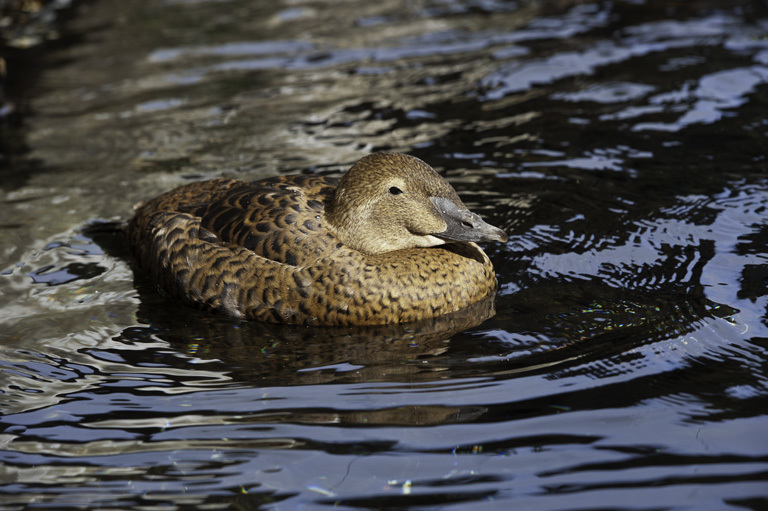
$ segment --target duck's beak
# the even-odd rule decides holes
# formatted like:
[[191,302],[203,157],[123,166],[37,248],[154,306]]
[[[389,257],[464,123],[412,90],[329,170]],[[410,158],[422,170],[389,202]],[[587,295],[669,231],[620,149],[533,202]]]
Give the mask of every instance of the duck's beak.
[[445,231],[438,233],[433,233],[434,236],[448,240],[472,242],[479,242],[494,241],[505,242],[509,239],[504,231],[485,222],[477,214],[465,209],[461,209],[450,199],[442,197],[430,197],[430,199],[440,212],[447,225]]

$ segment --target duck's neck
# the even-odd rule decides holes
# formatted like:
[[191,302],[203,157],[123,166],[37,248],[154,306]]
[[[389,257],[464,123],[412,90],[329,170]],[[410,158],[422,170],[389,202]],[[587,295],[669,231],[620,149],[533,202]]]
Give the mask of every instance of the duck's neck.
[[337,191],[337,196],[325,208],[325,219],[329,227],[344,245],[367,254],[372,254],[387,251],[386,244],[381,244],[381,236],[370,225],[371,210],[363,205],[351,207],[348,201],[345,208],[337,207],[337,202],[344,201],[343,192]]

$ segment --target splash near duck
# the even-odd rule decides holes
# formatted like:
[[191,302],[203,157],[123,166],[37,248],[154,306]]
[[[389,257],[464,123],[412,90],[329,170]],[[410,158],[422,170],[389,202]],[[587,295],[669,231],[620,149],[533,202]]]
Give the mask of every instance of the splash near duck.
[[436,171],[418,158],[398,153],[376,153],[360,159],[341,179],[319,176],[284,176],[249,182],[223,178],[181,186],[138,207],[126,230],[139,266],[165,291],[186,305],[235,317],[281,323],[329,325],[369,325],[416,321],[455,312],[494,293],[497,285],[491,261],[475,242],[508,240],[506,234],[467,209],[454,190]]

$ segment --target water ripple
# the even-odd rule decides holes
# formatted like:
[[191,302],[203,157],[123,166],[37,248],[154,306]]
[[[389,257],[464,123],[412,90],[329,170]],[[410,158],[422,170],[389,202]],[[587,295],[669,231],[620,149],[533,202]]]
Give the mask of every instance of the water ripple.
[[[3,246],[0,250],[0,475],[3,504],[15,508],[86,509],[369,507],[457,506],[468,509],[757,509],[765,498],[766,449],[764,444],[768,335],[768,183],[765,176],[768,11],[758,2],[629,2],[599,3],[475,0],[318,3],[172,0],[147,5],[129,2],[88,5],[71,24],[72,34],[34,64],[41,81],[29,84],[30,112],[13,146],[26,146],[3,179]],[[189,310],[161,296],[141,272],[134,272],[119,227],[135,203],[191,180],[224,175],[252,179],[284,173],[341,174],[354,160],[373,150],[405,150],[428,161],[451,182],[469,206],[510,233],[509,243],[484,246],[495,267],[501,291],[475,308],[429,323],[366,329],[299,328],[234,321]]]

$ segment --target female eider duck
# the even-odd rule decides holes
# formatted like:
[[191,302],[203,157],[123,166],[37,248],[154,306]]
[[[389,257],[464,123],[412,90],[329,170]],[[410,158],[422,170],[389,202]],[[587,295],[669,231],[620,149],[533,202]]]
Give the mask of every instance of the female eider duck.
[[376,153],[360,159],[341,179],[319,176],[281,176],[248,183],[224,178],[184,185],[139,206],[128,226],[128,236],[139,265],[164,290],[187,305],[236,317],[273,322],[326,325],[368,325],[414,321],[441,316],[479,301],[497,290],[492,262],[474,242],[507,241],[507,235],[468,210],[454,190],[437,172],[418,158],[398,153]]

